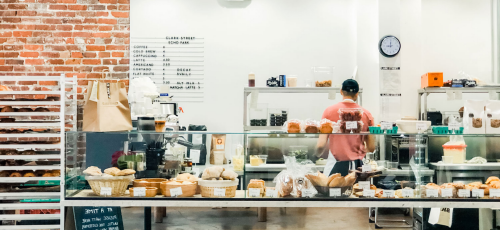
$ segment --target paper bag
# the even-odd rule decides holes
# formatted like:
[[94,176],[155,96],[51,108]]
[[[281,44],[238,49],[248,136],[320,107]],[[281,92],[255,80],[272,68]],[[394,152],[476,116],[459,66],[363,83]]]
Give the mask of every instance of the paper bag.
[[128,102],[126,88],[124,82],[108,83],[101,81],[90,81],[88,87],[85,97],[85,102],[83,114],[83,124],[82,131],[121,131],[132,130],[132,126],[130,110]]
[[437,224],[449,227],[451,228],[452,222],[453,212],[453,208],[431,208],[431,211],[429,217],[428,222],[433,225]]

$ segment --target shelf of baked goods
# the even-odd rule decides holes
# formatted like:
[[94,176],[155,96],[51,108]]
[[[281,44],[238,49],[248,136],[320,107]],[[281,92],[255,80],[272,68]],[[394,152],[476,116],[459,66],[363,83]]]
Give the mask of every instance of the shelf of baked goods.
[[21,127],[58,127],[62,124],[59,122],[53,122],[55,121],[47,122],[41,121],[39,122],[23,122],[5,123],[1,123],[0,121],[0,128]]
[[0,160],[30,160],[49,159],[60,159],[61,157],[60,155],[52,154],[38,154],[36,155],[0,155]]
[[41,138],[48,137],[52,137],[57,138],[61,136],[61,134],[57,132],[55,133],[10,133],[8,134],[4,133],[0,133],[0,138],[8,138],[19,137],[23,138],[36,137]]
[[59,225],[8,225],[6,226],[2,226],[2,229],[9,230],[16,230],[33,229],[61,229],[61,226]]
[[[2,112],[0,115],[5,116],[58,116],[62,113],[58,112]],[[66,114],[64,115],[69,115],[67,114]]]
[[55,95],[59,96],[61,93],[61,91],[0,91],[0,95]]
[[60,192],[4,192],[0,193],[0,200],[5,200],[32,199],[59,198],[61,194]]
[[32,166],[0,166],[0,170],[58,170],[60,169],[60,165],[36,165]]
[[[21,215],[15,214],[13,215],[3,214],[1,215],[0,216],[0,220],[49,220],[58,219],[60,218],[60,214],[27,214]],[[24,227],[28,227],[29,229],[29,225]]]
[[8,203],[0,203],[0,210],[10,210],[29,209],[60,209],[61,207],[59,204],[55,203]]
[[[295,166],[298,170],[291,168],[282,171],[273,179],[274,187],[267,187],[265,181],[258,179],[251,179],[248,183],[247,190],[241,189],[238,176],[234,171],[216,166],[206,168],[200,178],[188,173],[182,174],[172,179],[153,178],[137,179],[131,174],[134,170],[112,168],[106,169],[104,174],[99,168],[92,166],[85,170],[86,177],[91,189],[76,190],[71,196],[67,196],[64,202],[64,206],[105,206],[109,205],[120,206],[185,206],[208,207],[214,206],[235,207],[383,207],[476,207],[489,207],[500,204],[500,179],[496,177],[489,177],[485,184],[476,182],[465,185],[460,183],[447,183],[440,185],[432,183],[421,185],[416,181],[401,181],[401,186],[390,189],[377,188],[369,179],[378,173],[354,171],[344,177],[339,174],[327,176],[319,172],[314,173],[299,164]],[[167,200],[170,202],[158,202],[158,200]]]
[[[0,101],[0,105],[4,105],[8,106],[13,105],[35,105],[39,106],[40,105],[61,105],[61,102],[59,101]],[[72,102],[68,100],[64,102],[67,103],[72,103]]]
[[62,178],[60,177],[2,177],[4,178],[0,178],[0,183],[28,183],[32,181],[58,181]]
[[61,148],[61,144],[0,144],[0,149],[59,149]]

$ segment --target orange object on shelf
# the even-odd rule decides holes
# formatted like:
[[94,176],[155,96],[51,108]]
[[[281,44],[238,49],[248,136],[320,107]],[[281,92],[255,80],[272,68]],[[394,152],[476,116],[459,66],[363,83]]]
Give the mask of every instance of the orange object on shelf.
[[421,88],[432,87],[443,87],[444,82],[443,79],[443,72],[429,72],[421,76]]

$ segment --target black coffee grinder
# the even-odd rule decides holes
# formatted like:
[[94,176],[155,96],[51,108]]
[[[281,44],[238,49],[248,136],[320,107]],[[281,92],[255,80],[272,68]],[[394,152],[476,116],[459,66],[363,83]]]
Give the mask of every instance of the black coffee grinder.
[[141,132],[147,132],[140,135],[146,144],[145,158],[145,170],[141,172],[138,172],[138,177],[143,178],[157,178],[159,174],[158,172],[158,168],[162,161],[165,151],[164,146],[164,134],[155,134],[155,126],[154,117],[150,116],[142,116],[138,117],[137,130]]

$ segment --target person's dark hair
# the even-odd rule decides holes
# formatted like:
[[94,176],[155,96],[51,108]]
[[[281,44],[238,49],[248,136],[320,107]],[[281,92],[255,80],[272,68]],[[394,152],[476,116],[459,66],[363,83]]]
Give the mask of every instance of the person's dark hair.
[[351,97],[356,97],[354,96],[358,93],[356,92],[347,92],[349,91],[342,90],[344,96]]

